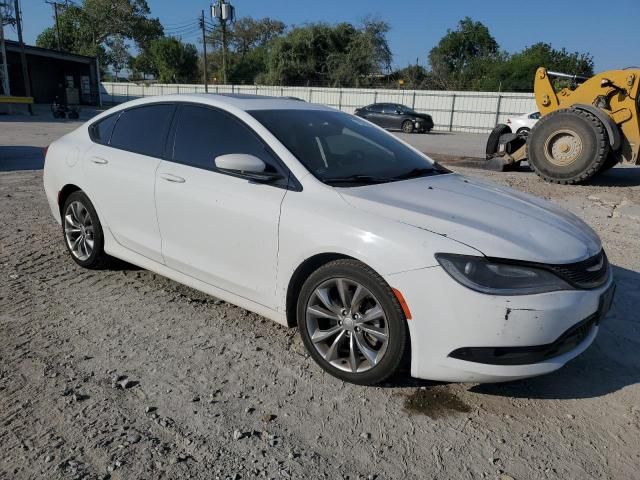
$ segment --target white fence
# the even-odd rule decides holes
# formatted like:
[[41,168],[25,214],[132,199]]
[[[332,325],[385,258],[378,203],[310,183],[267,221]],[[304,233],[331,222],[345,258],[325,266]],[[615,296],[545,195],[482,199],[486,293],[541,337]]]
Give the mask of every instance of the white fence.
[[[209,93],[238,93],[297,97],[309,102],[324,104],[351,113],[357,108],[378,102],[399,103],[412,107],[417,111],[432,115],[436,130],[480,133],[489,131],[498,123],[504,123],[509,116],[535,111],[537,109],[533,94],[521,93],[475,92],[411,90],[375,89],[356,89],[313,87],[290,87],[250,85],[209,85]],[[102,82],[101,97],[104,104],[115,104],[141,97],[180,93],[204,93],[204,85],[190,84],[146,84]]]

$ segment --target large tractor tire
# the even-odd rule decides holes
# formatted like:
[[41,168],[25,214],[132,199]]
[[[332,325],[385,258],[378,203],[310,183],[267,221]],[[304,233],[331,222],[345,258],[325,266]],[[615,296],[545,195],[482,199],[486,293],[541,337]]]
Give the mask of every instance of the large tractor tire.
[[616,152],[612,151],[611,150],[606,160],[601,167],[598,173],[603,173],[609,170],[617,165],[621,161],[619,157]]
[[529,164],[538,175],[546,181],[563,184],[576,184],[585,182],[601,170],[609,155],[610,147],[606,130],[602,123],[597,117],[586,111],[575,109],[561,109],[542,117],[533,128],[527,139],[528,157]]

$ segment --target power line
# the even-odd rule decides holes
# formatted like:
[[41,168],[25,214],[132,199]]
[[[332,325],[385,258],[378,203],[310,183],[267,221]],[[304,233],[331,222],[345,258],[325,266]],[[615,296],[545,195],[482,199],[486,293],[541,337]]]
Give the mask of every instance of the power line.
[[165,29],[165,33],[170,34],[174,33],[178,33],[194,29],[195,28],[199,30],[200,26],[198,22],[194,22],[193,24],[178,28],[172,29]]
[[201,28],[197,27],[192,30],[178,33],[169,34],[168,36],[173,37],[182,37],[186,38],[194,35],[195,34],[199,34],[201,30],[199,29]]
[[174,23],[164,24],[163,23],[164,26],[169,28],[181,26],[185,24],[188,24],[193,23],[194,20],[192,19],[188,19],[190,20],[186,20]]

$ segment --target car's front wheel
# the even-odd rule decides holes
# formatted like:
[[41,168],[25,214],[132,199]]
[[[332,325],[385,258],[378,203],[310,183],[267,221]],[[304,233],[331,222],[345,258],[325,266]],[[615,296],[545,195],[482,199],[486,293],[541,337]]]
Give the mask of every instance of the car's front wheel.
[[95,208],[85,193],[81,191],[77,191],[70,194],[64,203],[62,211],[62,227],[65,243],[70,254],[74,261],[83,267],[91,269],[98,269],[106,267],[109,262],[110,258],[104,251],[104,239],[102,227]]
[[306,280],[299,296],[297,310],[298,325],[305,346],[316,362],[329,373],[348,382],[370,385],[382,382],[397,370],[405,353],[407,342],[407,327],[403,310],[389,285],[374,271],[359,261],[347,259],[331,262],[321,267]]
[[414,123],[410,120],[406,120],[402,123],[401,128],[404,133],[412,133],[414,130]]

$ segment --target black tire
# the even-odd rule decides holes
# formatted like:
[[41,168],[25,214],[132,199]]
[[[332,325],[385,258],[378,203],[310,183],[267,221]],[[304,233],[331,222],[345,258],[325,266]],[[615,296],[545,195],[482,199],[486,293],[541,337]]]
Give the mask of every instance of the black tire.
[[529,135],[530,131],[530,128],[526,127],[521,127],[523,128],[518,129],[516,133],[519,135],[525,136]]
[[[408,339],[408,329],[402,308],[389,285],[372,269],[357,260],[344,259],[327,263],[311,274],[302,287],[297,304],[297,315],[298,327],[305,347],[314,360],[328,373],[347,382],[364,385],[374,385],[382,382],[397,371],[407,351]],[[388,333],[386,349],[373,367],[362,355],[359,365],[364,365],[369,370],[358,372],[346,371],[338,368],[324,358],[313,343],[310,330],[312,320],[308,320],[307,309],[315,294],[316,288],[335,279],[342,279],[359,284],[371,293],[383,311],[386,318],[384,322]],[[356,336],[357,328],[355,332],[345,332],[340,342],[341,350],[348,346],[352,335]],[[363,316],[366,311],[364,306],[360,306]],[[360,332],[361,339],[364,334]]]
[[[66,200],[61,211],[63,240],[68,251],[73,260],[79,265],[85,268],[92,269],[103,269],[109,265],[111,258],[104,251],[104,236],[100,221],[96,211],[93,205],[85,193],[81,191],[77,191],[70,194]],[[90,219],[91,225],[91,238],[93,242],[93,246],[90,254],[85,258],[80,258],[77,253],[73,251],[68,239],[67,230],[71,228],[71,223],[67,218],[71,205],[75,203],[79,204],[85,209]],[[87,227],[87,233],[90,227]]]
[[403,132],[409,134],[413,132],[414,130],[414,123],[410,120],[404,120],[406,121],[402,122],[401,128]]
[[486,158],[489,159],[493,157],[497,153],[500,142],[500,136],[507,134],[512,133],[511,129],[508,125],[504,124],[498,124],[491,132],[487,141],[486,150]]
[[619,162],[620,164],[620,159],[616,152],[610,151],[609,155],[604,163],[601,167],[598,173],[602,173],[607,171],[615,167]]
[[[610,149],[607,133],[603,124],[597,117],[586,111],[575,109],[561,109],[544,116],[538,121],[527,138],[528,156],[528,162],[535,172],[546,181],[561,184],[576,184],[585,182],[599,171],[607,159]],[[552,162],[552,153],[553,137],[564,133],[566,138],[572,138],[580,147],[573,158],[568,154],[568,163],[564,164],[559,160]],[[571,148],[568,142],[565,148]]]

